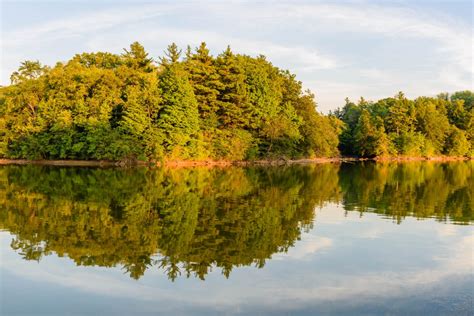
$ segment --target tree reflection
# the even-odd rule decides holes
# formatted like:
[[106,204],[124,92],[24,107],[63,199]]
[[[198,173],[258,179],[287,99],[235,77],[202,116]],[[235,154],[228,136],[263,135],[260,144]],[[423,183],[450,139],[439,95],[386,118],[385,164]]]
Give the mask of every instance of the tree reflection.
[[298,241],[303,231],[312,229],[315,207],[321,207],[330,202],[340,203],[347,211],[374,212],[401,222],[407,215],[419,218],[433,217],[439,220],[466,224],[474,220],[473,211],[474,178],[472,162],[446,164],[428,163],[384,164],[380,163],[341,165],[330,164],[306,166],[237,168],[144,169],[109,169],[61,168],[30,166],[10,166],[0,168],[0,229],[6,229],[14,235],[11,245],[26,260],[40,260],[44,256],[53,253],[71,258],[77,265],[120,266],[133,278],[138,279],[151,267],[161,268],[173,280],[181,275],[203,279],[213,268],[217,268],[228,278],[234,267],[253,265],[261,269],[274,253],[285,252]]
[[15,235],[12,245],[26,260],[37,260],[51,252],[73,259],[78,265],[121,266],[134,278],[140,278],[149,267],[160,266],[172,280],[181,274],[203,278],[214,267],[218,267],[227,278],[235,266],[254,265],[261,268],[273,253],[285,251],[299,239],[302,230],[311,228],[315,205],[320,205],[338,196],[337,165],[327,165],[323,167],[249,168],[156,170],[138,169],[131,170],[56,168],[30,166],[24,167],[6,167],[0,169],[0,206],[3,211],[0,215],[0,226]]
[[474,220],[474,161],[454,163],[414,162],[397,164],[393,163],[369,163],[350,165],[342,165],[339,172],[340,186],[344,194],[343,204],[345,209],[349,211],[357,210],[362,213],[369,211],[392,218],[399,224],[407,216],[413,216],[417,218],[435,218],[441,221],[449,220],[459,224],[466,224]]

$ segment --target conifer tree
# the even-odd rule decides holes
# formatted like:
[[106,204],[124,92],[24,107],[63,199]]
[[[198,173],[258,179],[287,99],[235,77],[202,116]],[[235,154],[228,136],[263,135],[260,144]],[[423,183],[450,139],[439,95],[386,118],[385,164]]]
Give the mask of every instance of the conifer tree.
[[203,42],[190,57],[186,59],[184,66],[189,75],[189,79],[194,91],[198,105],[199,113],[202,123],[202,127],[205,129],[211,129],[217,127],[217,112],[219,108],[218,99],[220,83],[216,67],[214,58],[210,55],[209,50],[204,42]]
[[354,137],[355,143],[355,149],[357,153],[361,156],[366,157],[371,157],[374,153],[374,144],[375,140],[374,138],[375,132],[375,128],[371,121],[370,113],[366,110],[363,110],[360,116],[357,124],[354,131],[355,133]]
[[[166,150],[171,151],[179,146],[179,150],[186,146],[199,131],[199,117],[196,99],[186,73],[179,64],[171,64],[164,69],[160,76],[159,85],[161,97],[161,108],[157,123],[164,136],[164,145]],[[185,148],[183,154],[187,154]]]
[[401,133],[413,131],[413,125],[415,120],[413,102],[407,99],[402,92],[399,92],[397,96],[393,100],[393,104],[389,107],[389,111],[387,121],[388,124],[387,131],[395,133],[398,137]]
[[219,107],[219,120],[222,125],[227,128],[244,127],[246,123],[243,114],[246,110],[248,100],[247,99],[245,80],[245,75],[237,61],[229,46],[224,52],[217,57],[216,64],[217,70],[219,75],[219,79],[221,84],[218,89],[219,91],[218,97]]
[[357,155],[355,147],[354,133],[361,114],[361,109],[347,98],[346,97],[345,102],[346,102],[342,109],[335,110],[334,116],[340,120],[344,123],[340,137],[340,144],[339,148],[344,155]]
[[161,57],[160,60],[161,65],[164,66],[177,63],[179,60],[181,56],[182,50],[178,48],[178,47],[174,42],[168,46],[166,51],[165,52],[165,57]]
[[125,53],[123,55],[124,61],[125,59],[125,64],[129,67],[142,70],[146,72],[152,72],[152,65],[153,59],[148,57],[148,54],[140,43],[135,42],[130,45],[130,50],[124,49]]

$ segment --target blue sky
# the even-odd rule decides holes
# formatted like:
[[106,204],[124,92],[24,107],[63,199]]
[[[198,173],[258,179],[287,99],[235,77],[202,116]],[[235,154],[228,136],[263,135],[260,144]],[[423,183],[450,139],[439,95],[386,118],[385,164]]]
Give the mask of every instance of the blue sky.
[[1,0],[1,63],[0,84],[8,85],[10,73],[16,69],[22,60],[37,59],[48,65],[71,58],[75,53],[98,50],[119,53],[133,41],[141,42],[153,58],[158,58],[169,43],[175,42],[184,48],[188,44],[194,47],[204,40],[215,55],[229,45],[237,52],[253,55],[264,54],[278,67],[291,70],[304,85],[315,93],[320,110],[326,112],[344,104],[345,96],[355,100],[362,96],[371,100],[393,95],[401,90],[411,97],[422,95],[435,95],[440,92],[473,89],[473,1],[232,1],[89,1],[83,0],[57,1],[15,1]]

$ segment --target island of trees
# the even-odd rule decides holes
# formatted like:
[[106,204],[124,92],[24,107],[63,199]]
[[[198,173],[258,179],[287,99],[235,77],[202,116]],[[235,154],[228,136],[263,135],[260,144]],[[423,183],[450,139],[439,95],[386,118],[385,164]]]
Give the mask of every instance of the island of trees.
[[443,156],[474,156],[474,92],[466,91],[408,100],[403,93],[373,103],[361,98],[357,104],[347,100],[343,107],[327,115],[317,112],[314,94],[303,90],[302,84],[288,71],[275,67],[264,56],[252,57],[235,53],[229,48],[214,58],[204,42],[193,51],[189,46],[183,53],[174,43],[169,46],[164,56],[154,61],[141,44],[135,42],[120,55],[103,52],[78,54],[66,62],[59,62],[53,67],[42,66],[38,61],[25,61],[11,77],[11,85],[0,88],[0,158],[148,161],[175,160],[252,160],[256,159],[334,157],[342,155],[361,157],[415,156],[420,157]]

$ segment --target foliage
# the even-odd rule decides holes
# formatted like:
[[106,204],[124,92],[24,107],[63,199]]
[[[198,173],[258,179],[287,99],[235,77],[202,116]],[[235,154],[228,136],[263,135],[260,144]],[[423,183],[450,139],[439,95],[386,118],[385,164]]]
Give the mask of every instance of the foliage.
[[436,97],[420,97],[410,101],[401,91],[396,96],[372,102],[361,98],[356,104],[347,99],[344,106],[329,115],[319,114],[314,96],[310,91],[304,91],[294,74],[276,67],[263,56],[253,57],[234,53],[229,47],[215,58],[204,42],[193,51],[189,46],[183,57],[182,50],[175,44],[170,44],[157,64],[140,43],[135,42],[120,55],[103,52],[77,54],[70,60],[50,68],[36,61],[24,61],[11,77],[12,85],[0,87],[0,158],[140,160],[151,161],[175,159],[212,159],[235,160],[270,158],[333,157],[343,155],[364,157],[407,156],[474,156],[474,92],[461,91],[451,94],[443,93]]
[[346,100],[346,105],[332,114],[344,123],[342,132],[340,136],[340,149],[342,154],[364,157],[403,156],[427,157],[444,155],[453,156],[473,156],[474,148],[473,118],[474,114],[472,107],[472,92],[468,91],[455,92],[450,99],[448,94],[440,94],[437,98],[427,97],[420,97],[413,100],[407,99],[401,92],[394,97],[380,100],[374,103],[361,99],[358,104]]
[[274,66],[263,55],[256,58],[233,53],[229,47],[215,58],[203,42],[194,52],[189,47],[184,57],[176,44],[172,43],[157,64],[139,43],[135,42],[120,55],[103,52],[77,54],[69,61],[57,64],[51,68],[43,66],[38,61],[25,61],[12,76],[12,85],[0,88],[0,157],[36,159],[104,159],[108,160],[215,159],[239,160],[274,157],[337,156],[338,135],[340,122],[317,113],[315,101],[302,92],[302,86],[293,75]]

